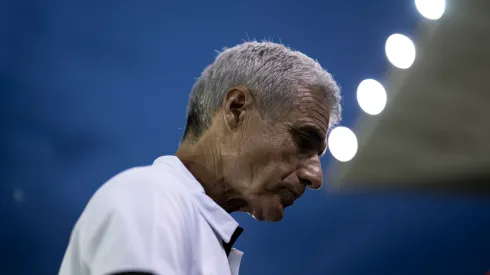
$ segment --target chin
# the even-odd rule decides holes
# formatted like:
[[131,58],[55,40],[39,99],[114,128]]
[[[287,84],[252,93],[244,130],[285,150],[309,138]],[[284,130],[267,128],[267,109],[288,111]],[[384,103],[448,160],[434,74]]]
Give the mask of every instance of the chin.
[[252,216],[257,220],[261,221],[276,222],[281,221],[284,215],[284,208],[280,202],[281,201],[273,200],[269,199],[264,201],[259,205],[262,206],[258,209],[254,210]]

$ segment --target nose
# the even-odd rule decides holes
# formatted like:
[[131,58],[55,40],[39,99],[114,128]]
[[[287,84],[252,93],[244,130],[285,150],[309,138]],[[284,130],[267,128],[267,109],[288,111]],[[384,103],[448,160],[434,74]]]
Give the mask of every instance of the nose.
[[318,189],[321,187],[323,174],[322,172],[320,159],[319,156],[314,156],[304,161],[299,168],[298,173],[298,177],[300,181],[306,183],[307,187],[314,189]]

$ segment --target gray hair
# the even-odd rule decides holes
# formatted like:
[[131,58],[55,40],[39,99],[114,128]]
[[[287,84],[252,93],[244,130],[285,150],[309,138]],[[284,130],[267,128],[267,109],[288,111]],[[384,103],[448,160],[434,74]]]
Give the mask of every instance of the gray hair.
[[217,56],[214,62],[205,69],[193,87],[189,100],[187,112],[187,122],[184,139],[190,134],[197,138],[209,127],[213,117],[222,104],[224,97],[231,87],[242,86],[248,88],[259,105],[259,109],[264,119],[275,120],[278,116],[294,107],[300,89],[311,87],[319,89],[325,93],[327,99],[330,118],[330,128],[340,122],[341,117],[340,90],[330,74],[317,62],[299,51],[295,51],[281,44],[270,42],[259,42],[253,41],[243,43],[231,48],[225,49]]

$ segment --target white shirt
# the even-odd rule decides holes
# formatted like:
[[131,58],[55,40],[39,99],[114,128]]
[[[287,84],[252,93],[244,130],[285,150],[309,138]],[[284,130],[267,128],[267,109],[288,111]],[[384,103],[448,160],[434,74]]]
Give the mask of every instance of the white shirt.
[[242,231],[235,220],[209,197],[205,193],[203,188],[176,156],[164,156],[157,159],[152,166],[133,168],[116,175],[101,187],[91,199],[74,227],[59,273],[61,275],[107,275],[119,272],[138,271],[161,275],[180,274],[188,274],[237,275],[243,253],[232,248],[227,257],[226,246],[231,246]]

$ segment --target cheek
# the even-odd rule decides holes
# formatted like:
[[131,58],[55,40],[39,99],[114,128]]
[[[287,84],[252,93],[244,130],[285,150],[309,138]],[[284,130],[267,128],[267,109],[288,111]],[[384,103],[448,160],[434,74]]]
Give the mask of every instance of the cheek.
[[262,150],[267,151],[268,158],[264,166],[264,171],[269,178],[269,182],[271,189],[275,185],[280,184],[283,179],[294,173],[298,165],[297,148],[291,140],[284,139],[282,140],[278,140],[275,144],[270,144]]
[[280,152],[280,160],[282,164],[288,167],[288,169],[292,169],[292,167],[296,167],[298,163],[298,152],[299,154],[298,148],[292,138],[286,138],[288,139],[284,139],[281,145],[278,149],[278,152]]
[[260,140],[259,151],[262,156],[266,164],[279,167],[277,168],[282,168],[286,169],[285,165],[286,166],[290,166],[291,163],[294,162],[294,157],[296,153],[296,149],[294,145],[290,140],[279,137],[275,138],[271,138]]
[[249,136],[245,141],[242,149],[248,164],[250,166],[254,184],[258,188],[273,189],[276,185],[280,184],[282,180],[294,172],[297,166],[297,149],[290,135],[279,134],[271,132],[265,132],[259,135]]

